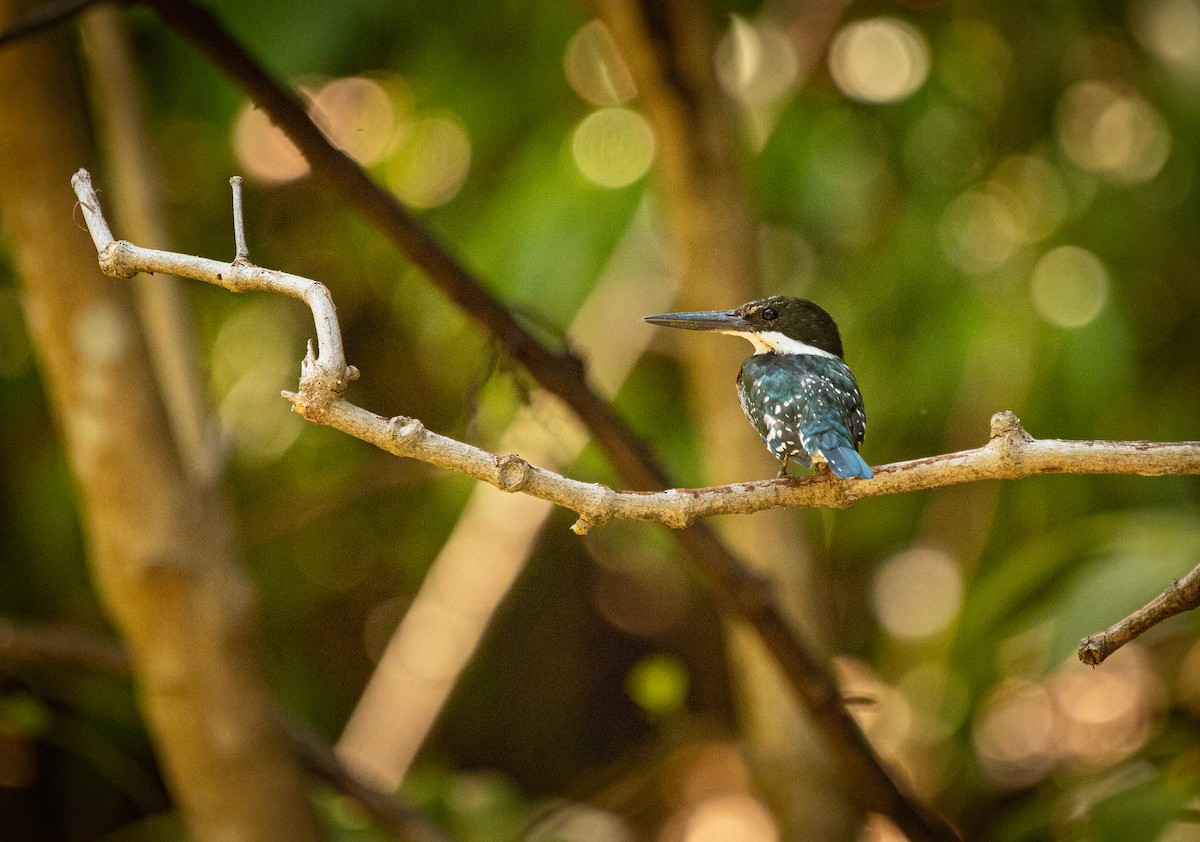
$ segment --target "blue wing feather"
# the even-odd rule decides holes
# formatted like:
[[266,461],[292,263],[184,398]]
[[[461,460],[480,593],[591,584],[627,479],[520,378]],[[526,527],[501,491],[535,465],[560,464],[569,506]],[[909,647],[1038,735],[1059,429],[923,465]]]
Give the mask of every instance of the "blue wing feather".
[[840,359],[807,354],[757,354],[746,360],[738,376],[739,394],[743,410],[776,459],[788,458],[807,466],[814,457],[827,463],[831,471],[839,477],[872,478],[873,472],[856,450],[865,437],[865,414],[858,386],[848,366]]

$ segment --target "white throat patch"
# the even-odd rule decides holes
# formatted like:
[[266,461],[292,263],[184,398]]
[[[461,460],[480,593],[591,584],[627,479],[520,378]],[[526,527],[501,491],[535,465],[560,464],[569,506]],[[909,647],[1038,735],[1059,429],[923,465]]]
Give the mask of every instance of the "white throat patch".
[[832,358],[838,358],[834,354],[803,342],[793,339],[778,331],[752,332],[732,331],[721,331],[730,335],[739,336],[748,340],[754,345],[755,354],[773,353],[780,354],[804,354]]

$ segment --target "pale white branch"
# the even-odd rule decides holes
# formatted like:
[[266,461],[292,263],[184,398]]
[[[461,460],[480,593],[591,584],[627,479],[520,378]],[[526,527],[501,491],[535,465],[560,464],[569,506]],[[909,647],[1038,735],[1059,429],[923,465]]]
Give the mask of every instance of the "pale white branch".
[[1179,443],[1042,440],[1031,438],[1012,412],[1000,412],[992,417],[990,441],[981,448],[878,466],[873,480],[840,480],[825,472],[811,477],[774,479],[695,489],[670,489],[655,492],[619,491],[600,484],[581,482],[535,466],[514,454],[498,455],[428,430],[417,418],[384,418],[341,399],[347,381],[358,376],[345,362],[335,309],[327,288],[319,282],[282,272],[261,268],[239,259],[231,263],[139,247],[112,238],[87,172],[82,170],[72,179],[105,274],[127,278],[139,272],[166,272],[211,283],[236,292],[259,289],[303,300],[313,312],[321,354],[314,359],[311,346],[303,364],[299,393],[284,393],[297,411],[311,421],[330,426],[394,454],[463,473],[509,492],[523,492],[572,510],[580,516],[572,528],[580,535],[612,518],[657,521],[678,529],[712,515],[748,513],[779,507],[847,507],[861,499],[991,479],[1015,479],[1044,474],[1126,474],[1146,476],[1200,474],[1200,441]]
[[357,377],[357,371],[346,364],[336,310],[328,289],[320,282],[279,271],[257,267],[241,256],[229,263],[178,253],[138,247],[126,241],[114,239],[104,216],[89,173],[81,168],[72,178],[72,184],[82,209],[85,221],[97,250],[101,270],[112,277],[130,278],[140,272],[172,274],[217,285],[234,292],[257,290],[277,293],[303,301],[312,310],[320,353],[314,357],[311,346],[302,366],[301,391],[312,403],[328,402],[343,393],[347,383]]

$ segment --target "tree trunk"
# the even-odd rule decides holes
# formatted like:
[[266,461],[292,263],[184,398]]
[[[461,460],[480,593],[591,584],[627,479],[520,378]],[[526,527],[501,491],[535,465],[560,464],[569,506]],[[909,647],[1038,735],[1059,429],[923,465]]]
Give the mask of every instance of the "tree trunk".
[[[257,602],[251,585],[239,565],[229,505],[220,493],[190,482],[172,439],[150,369],[128,282],[107,279],[99,272],[92,243],[72,215],[70,174],[91,162],[92,153],[74,59],[61,36],[43,35],[0,51],[0,213],[23,293],[30,330],[61,436],[76,478],[92,570],[105,606],[128,644],[143,710],[172,791],[196,840],[313,840],[319,837],[316,820],[282,733],[280,717],[263,675],[258,646]],[[34,3],[0,2],[0,20],[16,20]]]

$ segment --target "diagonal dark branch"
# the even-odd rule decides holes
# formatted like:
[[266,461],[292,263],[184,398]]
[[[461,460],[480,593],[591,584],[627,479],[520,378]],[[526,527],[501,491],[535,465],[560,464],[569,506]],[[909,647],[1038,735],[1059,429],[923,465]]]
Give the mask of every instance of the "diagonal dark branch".
[[[28,623],[0,617],[0,663],[7,662],[100,671],[129,677],[130,663],[125,649],[115,641],[80,628],[65,625]],[[335,756],[329,745],[299,721],[284,714],[284,731],[293,751],[308,774],[355,800],[376,823],[407,842],[445,842],[446,838],[415,809],[368,785],[349,772]]]

